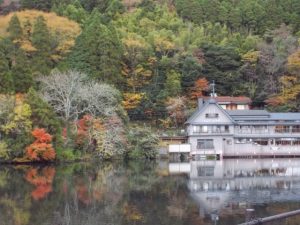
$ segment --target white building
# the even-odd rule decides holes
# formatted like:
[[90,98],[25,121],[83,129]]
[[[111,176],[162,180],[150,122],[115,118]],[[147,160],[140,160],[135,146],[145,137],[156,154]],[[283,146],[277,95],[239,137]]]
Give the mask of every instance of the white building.
[[251,110],[247,109],[239,110],[227,110],[219,104],[215,98],[210,98],[204,101],[200,98],[198,108],[194,114],[186,121],[187,140],[191,147],[190,155],[219,155],[220,157],[273,156],[300,156],[300,113],[271,113],[265,110]]

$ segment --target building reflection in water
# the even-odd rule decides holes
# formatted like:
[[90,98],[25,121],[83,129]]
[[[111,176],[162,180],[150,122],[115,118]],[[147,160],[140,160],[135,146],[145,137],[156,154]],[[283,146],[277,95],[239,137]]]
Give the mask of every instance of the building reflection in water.
[[178,174],[183,173],[188,175],[188,188],[192,198],[199,206],[199,213],[201,217],[207,217],[216,224],[219,219],[220,214],[229,213],[235,213],[238,211],[246,216],[247,209],[259,204],[265,204],[277,202],[283,202],[296,201],[300,202],[300,159],[228,159],[219,161],[200,161],[180,162],[169,163],[169,170],[170,174]]

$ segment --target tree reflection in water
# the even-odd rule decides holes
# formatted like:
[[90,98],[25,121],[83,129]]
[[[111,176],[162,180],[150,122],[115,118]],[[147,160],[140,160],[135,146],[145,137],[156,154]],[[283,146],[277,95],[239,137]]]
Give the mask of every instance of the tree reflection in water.
[[[69,164],[58,166],[36,166],[0,167],[0,225],[129,225],[133,224],[184,225],[208,225],[212,224],[227,225],[237,224],[245,220],[245,210],[250,207],[255,209],[255,216],[260,217],[288,211],[300,208],[300,178],[297,167],[298,162],[292,162],[290,166],[283,167],[281,162],[275,162],[271,165],[266,161],[250,166],[253,162],[242,161],[239,165],[231,161],[204,162],[193,162],[182,165],[178,171],[174,171],[174,164],[164,161],[150,162],[152,161],[132,162],[94,163],[85,163]],[[297,218],[291,218],[286,224],[297,225]]]

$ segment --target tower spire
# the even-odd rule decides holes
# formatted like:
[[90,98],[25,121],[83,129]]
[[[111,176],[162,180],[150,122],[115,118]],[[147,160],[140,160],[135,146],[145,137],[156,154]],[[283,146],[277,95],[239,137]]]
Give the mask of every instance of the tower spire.
[[215,82],[213,79],[212,84],[210,84],[212,92],[211,93],[211,97],[216,97],[215,86]]

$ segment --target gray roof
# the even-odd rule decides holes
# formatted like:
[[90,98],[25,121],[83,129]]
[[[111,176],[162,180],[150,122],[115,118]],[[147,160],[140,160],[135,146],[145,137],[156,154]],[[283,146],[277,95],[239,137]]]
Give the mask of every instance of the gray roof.
[[272,120],[299,120],[300,122],[300,113],[270,113],[271,119]]
[[215,104],[220,110],[224,112],[231,121],[235,123],[253,123],[253,122],[258,124],[263,123],[283,123],[297,123],[297,125],[300,121],[300,113],[271,113],[265,110],[225,110],[217,103],[216,103],[215,99],[209,99],[211,100],[205,102],[203,106],[200,109],[198,108],[191,117],[187,120],[186,124],[190,124],[193,123],[194,119],[210,104]]
[[226,110],[227,113],[231,116],[270,116],[270,113],[265,110]]
[[197,117],[209,104],[213,104],[217,106],[232,122],[234,122],[233,118],[228,114],[226,110],[225,110],[218,104],[217,103],[215,99],[210,99],[210,100],[205,102],[204,105],[199,109],[198,107],[197,109],[192,115],[185,123],[185,124],[189,124],[193,122],[196,117],[197,119]]

